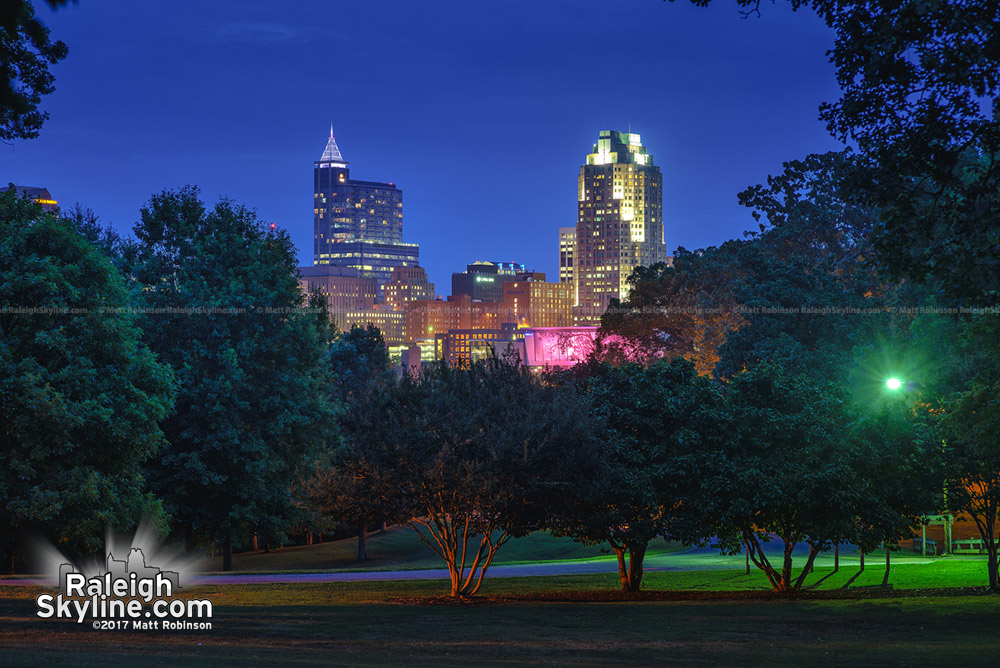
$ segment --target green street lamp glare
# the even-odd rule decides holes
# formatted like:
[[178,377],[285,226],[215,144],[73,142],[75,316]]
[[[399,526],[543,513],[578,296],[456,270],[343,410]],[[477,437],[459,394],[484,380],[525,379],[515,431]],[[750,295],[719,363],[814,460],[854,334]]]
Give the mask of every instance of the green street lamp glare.
[[897,378],[890,378],[886,381],[886,385],[888,389],[893,391],[897,390],[901,388],[902,384],[901,380]]

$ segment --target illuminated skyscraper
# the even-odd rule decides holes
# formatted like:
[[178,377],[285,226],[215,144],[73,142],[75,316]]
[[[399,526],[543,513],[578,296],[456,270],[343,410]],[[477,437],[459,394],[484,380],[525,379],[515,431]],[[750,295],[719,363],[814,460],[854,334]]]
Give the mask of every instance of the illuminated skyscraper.
[[559,227],[559,282],[574,284],[574,255],[576,243],[576,226],[571,227]]
[[402,192],[393,183],[351,180],[348,163],[343,157],[332,132],[321,158],[314,164],[314,264],[343,266],[356,268],[360,276],[376,278],[380,287],[390,280],[394,268],[398,266],[416,266],[419,262],[419,248],[417,244],[402,243]]
[[662,175],[636,133],[601,130],[598,141],[580,169],[578,183],[578,214],[573,274],[580,323],[597,323],[612,298],[624,299],[628,292],[627,279],[635,267],[667,261],[662,214]]

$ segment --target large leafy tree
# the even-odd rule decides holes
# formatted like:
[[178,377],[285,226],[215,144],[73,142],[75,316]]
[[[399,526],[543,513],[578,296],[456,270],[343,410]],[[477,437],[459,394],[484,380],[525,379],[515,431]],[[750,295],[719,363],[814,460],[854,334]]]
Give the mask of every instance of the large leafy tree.
[[[54,91],[54,78],[47,68],[66,57],[68,50],[64,43],[51,41],[49,30],[36,18],[33,4],[26,0],[7,0],[0,7],[0,140],[7,142],[36,137],[48,114],[39,110],[42,96]],[[48,5],[55,7],[66,4],[67,0],[47,0]]]
[[849,153],[827,153],[785,163],[783,172],[739,194],[741,202],[750,209],[759,227],[745,239],[694,252],[679,250],[672,267],[641,268],[631,277],[632,289],[621,310],[602,319],[602,333],[612,349],[616,340],[622,340],[625,351],[640,351],[644,357],[683,356],[695,360],[699,372],[729,377],[761,360],[770,359],[803,370],[831,374],[835,365],[845,363],[853,342],[874,326],[876,316],[862,314],[881,308],[895,296],[874,271],[870,238],[876,214],[851,202],[845,183],[853,172],[853,159]]
[[45,533],[68,553],[98,550],[107,526],[129,528],[143,510],[157,513],[157,503],[146,494],[141,465],[160,450],[164,438],[156,422],[167,415],[173,401],[173,377],[144,344],[132,313],[124,280],[102,253],[80,235],[72,222],[45,213],[28,198],[18,198],[12,189],[0,194],[0,385],[0,534],[9,564],[27,532]]
[[597,354],[600,359],[611,362],[625,361],[643,363],[665,358],[685,357],[693,360],[699,373],[710,375],[719,361],[718,350],[728,333],[744,324],[732,288],[733,283],[746,274],[747,269],[740,260],[746,242],[728,241],[720,246],[694,251],[678,248],[670,266],[659,264],[648,267],[638,267],[629,278],[629,293],[626,299],[612,308],[602,317]]
[[[790,0],[793,8],[810,7],[836,32],[835,42],[829,53],[841,90],[840,99],[822,104],[819,114],[835,137],[858,147],[858,159],[852,188],[858,197],[880,211],[873,238],[881,266],[893,276],[936,282],[952,300],[993,303],[1000,292],[1000,266],[995,259],[1000,236],[1000,120],[996,114],[1000,95],[1000,36],[995,28],[1000,21],[1000,5],[994,2],[956,2],[949,0],[863,2],[859,0]],[[736,0],[738,5],[758,13],[759,0]],[[711,0],[693,0],[703,6]]]
[[232,545],[254,532],[279,537],[296,513],[291,487],[328,438],[333,406],[328,397],[327,334],[315,316],[300,309],[304,298],[297,285],[295,251],[287,233],[265,226],[252,211],[224,199],[208,210],[193,187],[153,195],[134,230],[137,240],[130,252],[140,301],[146,312],[143,323],[147,344],[176,371],[180,391],[175,410],[161,423],[169,444],[150,470],[151,480],[173,518],[175,529],[190,542],[220,539],[223,544],[223,569],[231,569]]
[[[911,421],[897,411],[877,411],[860,419],[866,410],[850,403],[843,386],[819,385],[807,374],[788,374],[768,363],[737,375],[727,387],[733,422],[733,438],[728,444],[724,464],[712,470],[703,482],[701,504],[717,528],[720,545],[725,549],[744,549],[777,593],[800,590],[818,554],[841,542],[851,542],[868,551],[882,544],[891,545],[911,533],[921,513],[929,511],[928,481],[931,477],[923,441],[918,438]],[[808,546],[807,560],[796,576],[793,571],[793,553],[798,544]],[[775,537],[782,543],[779,563],[773,562],[764,545]]]
[[609,544],[617,558],[622,592],[635,593],[641,588],[644,558],[650,541],[658,536],[692,543],[705,538],[713,531],[702,518],[697,499],[702,473],[717,463],[727,436],[727,412],[717,383],[696,373],[693,363],[679,359],[644,366],[630,363],[617,366],[601,363],[589,364],[588,375],[577,387],[587,399],[600,437],[594,449],[579,448],[569,463],[580,470],[569,501],[554,506],[549,521],[554,530],[588,544]]
[[389,518],[407,522],[449,569],[452,597],[475,596],[498,550],[508,541],[541,527],[550,509],[569,486],[560,464],[593,439],[584,405],[574,395],[539,381],[523,366],[494,358],[463,368],[434,367],[424,369],[418,379],[407,375],[373,393],[368,410],[357,415],[349,430],[357,435],[338,462],[346,480],[354,481],[352,491]]
[[[339,430],[338,448],[349,452],[362,447],[370,435],[351,426],[364,421],[368,412],[380,409],[375,403],[391,381],[390,360],[381,331],[370,325],[364,328],[356,326],[335,336],[330,346],[331,398],[338,408],[338,422],[346,428]],[[343,522],[356,522],[358,533],[358,561],[367,559],[367,527],[386,521],[389,510],[381,503],[373,503],[358,486],[360,482],[336,464],[338,449],[333,449],[332,456],[319,461],[313,475],[307,481],[305,486],[313,508],[330,520]]]

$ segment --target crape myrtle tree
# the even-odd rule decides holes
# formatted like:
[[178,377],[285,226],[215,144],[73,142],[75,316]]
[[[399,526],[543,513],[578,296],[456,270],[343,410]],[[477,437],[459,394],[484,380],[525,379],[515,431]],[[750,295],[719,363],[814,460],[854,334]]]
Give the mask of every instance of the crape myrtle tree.
[[[852,448],[844,446],[843,432],[847,422],[841,411],[842,399],[829,390],[812,385],[807,377],[786,375],[775,365],[762,365],[737,375],[727,386],[727,397],[732,411],[733,431],[724,464],[713,469],[704,481],[705,491],[701,504],[717,526],[719,545],[728,550],[746,549],[751,561],[763,572],[776,593],[800,590],[817,554],[848,535],[859,501],[859,463]],[[799,576],[793,579],[793,549],[801,543],[809,546],[809,555]],[[773,534],[784,544],[780,564],[774,564],[763,549]]]
[[[868,407],[852,397],[845,383],[818,383],[809,375],[787,373],[773,364],[763,363],[734,377],[726,388],[734,427],[723,465],[712,471],[704,487],[703,506],[719,530],[719,543],[725,550],[746,549],[751,561],[764,573],[775,592],[787,593],[800,590],[817,555],[844,541],[869,551],[881,545],[889,547],[911,534],[921,515],[933,509],[936,468],[928,455],[929,443],[913,414],[887,400]],[[797,576],[793,576],[793,551],[798,544],[808,546],[807,560]],[[773,563],[763,547],[774,536],[782,543],[780,564]]]
[[14,567],[14,555],[29,532],[45,535],[71,556],[100,549],[106,527],[128,529],[143,513],[158,514],[158,503],[145,492],[142,464],[160,450],[164,438],[157,423],[172,408],[173,378],[169,368],[158,362],[141,338],[135,315],[130,312],[125,282],[106,257],[82,236],[72,222],[42,212],[40,206],[10,189],[0,194],[0,379],[0,530],[5,567]]
[[[852,203],[848,185],[856,160],[847,152],[811,156],[785,164],[784,172],[739,195],[761,226],[741,249],[744,274],[730,286],[736,301],[746,307],[740,327],[726,335],[714,373],[727,381],[736,434],[726,480],[719,484],[734,501],[723,509],[722,525],[729,527],[729,536],[737,536],[777,592],[799,590],[817,554],[840,541],[850,541],[867,550],[883,543],[891,545],[909,532],[918,512],[930,510],[920,484],[926,480],[924,441],[914,423],[862,399],[865,395],[851,389],[859,353],[901,323],[881,310],[913,296],[905,289],[888,284],[877,274],[877,252],[870,241],[879,216],[869,208]],[[774,567],[760,545],[772,533],[784,541],[782,567]],[[796,579],[791,578],[792,548],[801,542],[810,546],[806,566]]]
[[444,561],[450,576],[450,594],[459,598],[476,595],[498,550],[508,541],[542,527],[551,509],[567,494],[571,479],[563,476],[577,471],[565,464],[580,448],[586,449],[594,437],[585,405],[576,396],[534,376],[516,360],[493,358],[455,369],[441,364],[424,368],[417,378],[408,374],[371,392],[367,411],[354,413],[355,421],[346,427],[352,447],[344,449],[338,463],[344,479],[352,482],[352,490],[388,518],[408,523],[435,554]]
[[223,546],[223,570],[231,570],[233,545],[254,532],[281,539],[283,529],[289,526],[297,508],[290,488],[328,439],[332,420],[325,330],[315,315],[302,308],[304,298],[297,285],[295,250],[287,234],[262,223],[252,211],[224,199],[208,210],[194,187],[154,194],[133,230],[137,239],[130,253],[138,300],[144,309],[143,327],[147,344],[174,369],[180,387],[175,409],[161,424],[169,444],[149,469],[151,482],[173,519],[173,527],[192,548],[200,541],[219,540]]
[[[1000,270],[995,251],[1000,235],[1000,118],[996,115],[1000,96],[1000,4],[993,2],[956,2],[948,0],[917,2],[863,2],[859,0],[790,0],[793,8],[811,7],[835,33],[834,46],[828,53],[835,70],[842,97],[820,106],[820,116],[834,137],[858,148],[858,158],[851,188],[859,199],[881,212],[872,236],[879,263],[891,276],[937,282],[950,301],[993,303],[1000,292]],[[749,13],[759,13],[759,0],[736,0]],[[693,0],[694,4],[707,5],[710,0]]]
[[609,544],[617,558],[622,592],[637,593],[642,583],[644,558],[650,541],[659,537],[691,543],[707,538],[712,530],[705,524],[698,501],[702,477],[717,464],[729,429],[726,408],[717,382],[697,374],[694,365],[683,358],[644,365],[629,363],[616,366],[597,361],[589,363],[584,377],[575,387],[587,400],[599,438],[596,447],[576,453],[570,463],[581,468],[569,500],[554,506],[549,523],[556,534],[568,535],[587,544]]

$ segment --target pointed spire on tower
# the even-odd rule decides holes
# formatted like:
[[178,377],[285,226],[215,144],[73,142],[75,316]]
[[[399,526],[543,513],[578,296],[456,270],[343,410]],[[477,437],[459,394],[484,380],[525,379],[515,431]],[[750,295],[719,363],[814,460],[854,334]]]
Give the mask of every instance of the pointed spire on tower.
[[331,121],[331,130],[328,142],[319,163],[329,163],[340,166],[346,166],[348,163],[344,160],[334,137],[333,128],[333,124]]

